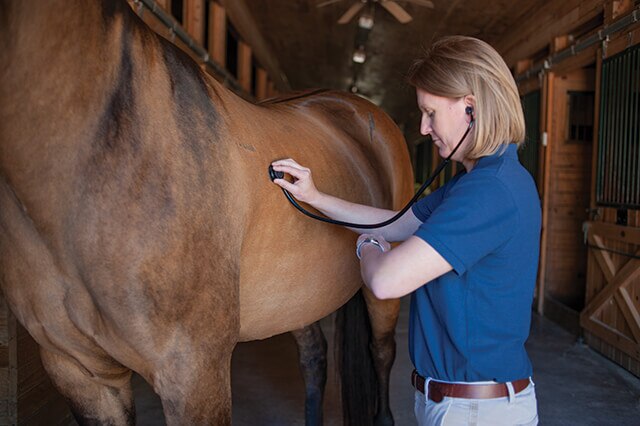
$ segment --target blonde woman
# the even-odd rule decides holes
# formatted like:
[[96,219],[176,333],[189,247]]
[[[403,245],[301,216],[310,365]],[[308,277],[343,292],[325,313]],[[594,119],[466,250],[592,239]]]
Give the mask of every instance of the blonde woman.
[[[364,282],[378,298],[395,298],[411,294],[409,350],[415,369],[411,379],[415,389],[415,415],[420,425],[535,425],[538,421],[531,363],[524,346],[529,334],[532,301],[537,269],[541,218],[538,195],[532,178],[518,161],[517,148],[524,139],[524,118],[516,86],[508,68],[497,52],[486,43],[470,37],[452,36],[436,41],[410,69],[407,81],[416,88],[418,105],[422,114],[420,130],[423,135],[430,135],[441,157],[446,158],[460,145],[451,158],[464,166],[464,170],[445,185],[417,203],[395,223],[361,235],[357,243],[357,254],[361,259],[361,271]],[[275,183],[333,219],[364,223],[376,223],[394,216],[395,212],[351,203],[320,192],[314,185],[310,170],[289,159],[273,162],[274,170],[291,174],[294,182],[276,178]],[[402,242],[391,251],[389,242]],[[469,126],[472,130],[460,141]]]

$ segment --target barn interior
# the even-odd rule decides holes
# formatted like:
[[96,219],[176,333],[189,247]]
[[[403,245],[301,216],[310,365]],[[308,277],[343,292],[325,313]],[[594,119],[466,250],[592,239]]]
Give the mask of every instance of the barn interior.
[[[415,91],[405,80],[406,71],[422,50],[439,37],[452,34],[472,35],[491,44],[502,56],[514,75],[521,97],[527,128],[526,142],[518,156],[537,184],[543,216],[538,276],[532,311],[532,333],[527,346],[533,360],[541,425],[600,425],[637,424],[640,410],[640,0],[478,0],[467,2],[456,0],[129,0],[130,7],[154,31],[179,46],[203,69],[247,101],[256,102],[309,89],[324,88],[353,92],[383,109],[403,131],[418,187],[439,164],[440,158],[429,138],[419,134],[420,114],[416,106]],[[262,341],[239,344],[232,365],[234,424],[304,424],[304,386],[298,370],[296,346],[287,334]],[[53,389],[39,361],[38,347],[1,300],[0,307],[0,402],[0,424],[74,424],[65,402]],[[413,424],[413,392],[409,380],[412,368],[407,353],[408,298],[404,300],[396,335],[398,353],[392,373],[392,408],[397,424]],[[134,381],[139,425],[164,424],[161,405],[147,384],[137,376]],[[325,424],[342,424],[336,380],[330,359],[325,407]],[[434,190],[458,172],[461,166],[453,162],[429,189]],[[332,341],[333,315],[320,321],[328,341]]]

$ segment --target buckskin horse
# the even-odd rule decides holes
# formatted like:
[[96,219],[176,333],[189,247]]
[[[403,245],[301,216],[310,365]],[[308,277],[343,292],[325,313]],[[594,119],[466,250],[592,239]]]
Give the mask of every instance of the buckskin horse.
[[[231,420],[230,361],[235,344],[303,328],[329,314],[349,300],[362,287],[354,247],[355,234],[345,229],[313,222],[293,210],[268,178],[267,167],[272,160],[290,156],[313,168],[320,189],[355,202],[396,209],[410,196],[412,176],[402,134],[386,115],[370,103],[349,94],[328,92],[258,105],[248,103],[205,74],[187,56],[147,28],[123,1],[0,1],[0,268],[2,291],[11,310],[40,346],[43,366],[81,424],[132,424],[135,418],[130,379],[133,370],[141,375],[161,398],[167,424],[228,424]],[[382,394],[377,401],[379,423],[391,421],[386,388],[394,352],[393,331],[398,313],[399,301],[376,301],[366,290],[363,294],[371,321],[373,360]],[[359,333],[344,330],[346,342],[364,339]],[[357,397],[366,390],[354,386]]]

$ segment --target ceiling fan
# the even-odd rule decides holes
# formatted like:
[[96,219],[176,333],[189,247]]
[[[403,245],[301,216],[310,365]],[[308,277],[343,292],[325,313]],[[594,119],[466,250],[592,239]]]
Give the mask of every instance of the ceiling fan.
[[[359,0],[351,6],[338,20],[338,24],[345,24],[347,23],[362,10],[365,5],[370,4],[372,8],[377,3],[385,9],[398,21],[403,24],[410,22],[412,18],[410,14],[394,0]],[[429,0],[403,0],[403,1],[430,8],[434,8],[433,2]],[[341,1],[343,0],[327,0],[317,4],[318,9]]]

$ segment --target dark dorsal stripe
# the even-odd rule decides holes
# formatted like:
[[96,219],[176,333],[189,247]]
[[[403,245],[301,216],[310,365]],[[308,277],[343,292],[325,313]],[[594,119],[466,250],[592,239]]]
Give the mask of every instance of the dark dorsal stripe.
[[295,93],[289,96],[283,97],[273,98],[267,99],[258,103],[259,105],[272,104],[276,104],[307,97],[326,92],[331,91],[328,89],[316,89],[305,92],[301,93]]

